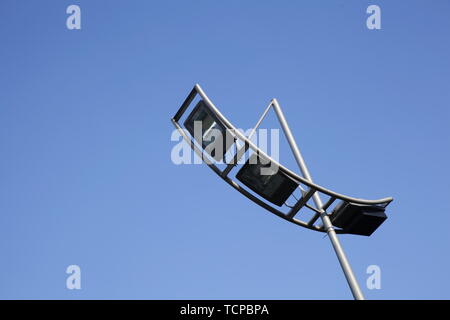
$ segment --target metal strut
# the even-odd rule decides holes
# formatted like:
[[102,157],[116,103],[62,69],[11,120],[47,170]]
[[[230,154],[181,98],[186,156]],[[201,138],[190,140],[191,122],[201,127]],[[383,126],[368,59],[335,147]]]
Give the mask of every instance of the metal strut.
[[[319,194],[318,192],[314,192],[312,196],[316,207],[321,212],[320,217],[332,244],[348,283],[353,295],[356,300],[364,300],[363,294],[358,283],[335,231],[330,219],[325,210]],[[304,160],[297,145],[289,127],[285,117],[276,99],[272,99],[272,103],[275,111],[295,158],[304,178],[313,183],[311,176]]]

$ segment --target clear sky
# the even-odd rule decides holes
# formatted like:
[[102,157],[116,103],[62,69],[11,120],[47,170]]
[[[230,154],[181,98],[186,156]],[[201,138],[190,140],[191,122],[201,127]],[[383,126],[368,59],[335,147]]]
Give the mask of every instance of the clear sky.
[[[129,1],[47,1],[1,0],[0,13],[0,298],[111,299],[348,299],[352,297],[327,237],[293,225],[265,211],[231,188],[204,165],[174,165],[171,160],[171,118],[195,83],[200,83],[211,99],[237,127],[251,128],[271,98],[279,99],[316,182],[339,192],[361,198],[395,197],[388,211],[389,218],[371,237],[345,236],[340,237],[367,299],[450,298],[450,232],[449,175],[450,149],[450,81],[450,1],[255,1],[251,0]],[[366,29],[366,8],[373,3],[381,7],[382,30]],[[382,271],[382,290],[366,289],[366,267],[376,264]],[[81,7],[81,30],[66,29],[66,8],[73,3]],[[80,265],[82,290],[66,289],[67,265]],[[298,172],[286,148],[280,156],[281,162]],[[264,126],[276,125],[272,114]]]

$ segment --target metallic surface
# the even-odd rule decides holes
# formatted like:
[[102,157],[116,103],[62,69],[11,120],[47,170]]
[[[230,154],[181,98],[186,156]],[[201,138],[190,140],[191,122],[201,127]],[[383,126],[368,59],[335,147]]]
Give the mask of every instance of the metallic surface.
[[[329,217],[323,208],[324,206],[321,200],[319,193],[315,192],[312,196],[317,209],[323,212],[320,216],[327,233],[329,237],[344,273],[355,300],[363,300],[364,297],[354,274],[332,224]],[[308,180],[312,182],[312,178],[288,125],[285,117],[276,99],[273,100],[274,109],[288,141],[298,165],[304,177]]]
[[[349,263],[338,238],[336,233],[346,233],[342,230],[334,228],[326,211],[336,200],[358,204],[387,206],[393,199],[389,197],[375,200],[368,200],[351,197],[334,192],[314,183],[281,109],[276,99],[271,101],[258,121],[248,137],[244,135],[233,126],[220,112],[206,95],[197,83],[171,121],[183,138],[196,153],[199,157],[204,159],[206,164],[218,175],[235,189],[252,201],[269,211],[282,218],[300,226],[313,230],[327,233],[330,239],[353,295],[356,300],[364,299],[363,295]],[[281,170],[301,185],[308,187],[306,191],[302,188],[302,197],[292,206],[290,211],[286,214],[277,209],[255,196],[229,177],[229,173],[249,148],[268,159]],[[216,165],[204,158],[202,149],[197,146],[187,132],[177,123],[198,94],[225,127],[231,131],[236,145],[238,140],[243,142],[243,146],[237,149],[235,155],[224,170],[220,170]],[[266,154],[251,142],[251,138],[267,114],[272,107],[276,114],[292,150],[303,177],[286,168]],[[299,211],[304,207],[313,211],[315,215],[307,222],[295,218]],[[323,205],[320,193],[329,197],[328,201]],[[314,225],[320,217],[323,223],[319,226]],[[307,203],[312,197],[315,207]]]

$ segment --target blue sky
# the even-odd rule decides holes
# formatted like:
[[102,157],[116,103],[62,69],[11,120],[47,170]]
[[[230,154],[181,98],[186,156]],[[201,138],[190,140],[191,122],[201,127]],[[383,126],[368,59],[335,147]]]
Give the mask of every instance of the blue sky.
[[[271,98],[279,99],[316,182],[341,193],[364,198],[394,197],[386,222],[371,237],[345,236],[340,237],[367,299],[450,299],[449,222],[450,103],[449,1],[252,1],[31,1],[3,0],[0,4],[0,253],[0,298],[117,299],[350,299],[351,295],[328,240],[321,234],[297,227],[263,210],[222,182],[205,165],[176,166],[170,160],[172,127],[170,120],[194,84],[199,82],[212,100],[237,127],[250,128]],[[365,285],[367,265],[378,264],[382,272],[382,290],[368,290]],[[66,290],[66,266],[78,264],[82,271],[82,290]],[[81,6],[82,30],[66,29],[66,8],[73,3]],[[366,9],[371,3],[381,6],[382,30],[366,29]],[[297,170],[286,148],[281,154],[281,162]],[[269,128],[276,125],[273,114],[264,125]]]

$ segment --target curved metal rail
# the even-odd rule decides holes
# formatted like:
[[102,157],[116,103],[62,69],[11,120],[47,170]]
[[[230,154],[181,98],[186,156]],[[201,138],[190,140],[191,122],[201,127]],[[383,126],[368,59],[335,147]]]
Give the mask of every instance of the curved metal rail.
[[[227,163],[227,168],[222,171],[210,161],[204,161],[214,172],[240,193],[267,210],[284,219],[303,227],[317,231],[327,232],[322,226],[315,226],[314,224],[322,214],[326,214],[326,210],[337,200],[364,205],[376,205],[385,207],[394,199],[390,197],[375,200],[371,200],[356,198],[340,194],[312,182],[300,176],[283,166],[261,150],[247,137],[234,127],[220,112],[206,95],[197,83],[171,121],[175,127],[196,154],[203,159],[203,152],[188,135],[178,122],[196,96],[198,94],[216,116],[226,127],[235,138],[235,144],[237,139],[243,142],[245,147],[238,151],[234,159],[231,163]],[[228,174],[237,163],[241,151],[246,152],[248,147],[270,161],[292,179],[298,183],[306,186],[310,189],[302,191],[302,197],[292,206],[290,211],[286,214],[263,201],[255,196],[229,177]],[[311,206],[307,203],[317,191],[328,196],[329,199],[320,210]],[[304,206],[315,212],[315,215],[307,222],[295,218],[296,215]],[[272,100],[256,127],[258,127],[274,100]],[[337,233],[346,233],[342,230],[336,230]],[[252,134],[256,129],[255,127]]]

